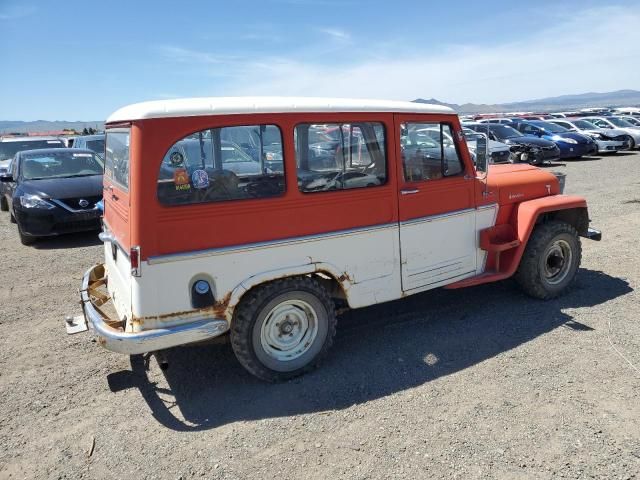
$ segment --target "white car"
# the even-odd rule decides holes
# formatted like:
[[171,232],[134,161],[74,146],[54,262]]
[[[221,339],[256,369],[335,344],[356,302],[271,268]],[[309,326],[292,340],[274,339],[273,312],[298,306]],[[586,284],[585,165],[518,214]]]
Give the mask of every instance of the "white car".
[[489,123],[506,124],[510,124],[514,121],[510,118],[503,117],[505,118],[486,118],[478,120],[477,119],[477,123]]
[[[488,147],[491,163],[505,163],[510,161],[510,146],[504,143],[492,140],[488,140]],[[481,138],[487,138],[486,134],[477,132],[471,129],[463,127],[463,132],[469,149],[474,156],[477,148],[477,140]]]
[[640,117],[629,116],[623,115],[619,115],[618,117],[628,122],[637,127],[640,127]]
[[630,146],[630,149],[640,147],[640,127],[635,127],[630,123],[620,118],[612,116],[608,117],[600,117],[594,116],[592,117],[583,117],[582,120],[585,120],[600,128],[613,129],[622,130],[631,137],[633,141]]
[[622,130],[616,129],[600,128],[585,119],[579,118],[550,119],[549,122],[565,128],[571,131],[592,137],[595,141],[598,147],[598,153],[614,153],[621,150],[626,150],[630,149],[631,139],[629,134]]

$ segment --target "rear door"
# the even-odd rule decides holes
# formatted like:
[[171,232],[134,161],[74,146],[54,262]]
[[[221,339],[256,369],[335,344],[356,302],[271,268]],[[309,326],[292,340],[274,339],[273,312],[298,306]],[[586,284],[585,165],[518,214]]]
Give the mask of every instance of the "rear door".
[[400,242],[403,291],[432,288],[475,275],[476,265],[475,211],[473,174],[467,172],[460,153],[464,147],[462,133],[455,130],[448,116],[438,121],[430,121],[405,115],[396,115],[396,131],[400,136],[397,155],[399,167],[399,198]]
[[106,131],[105,171],[103,189],[104,205],[105,209],[104,216],[105,223],[125,252],[129,252],[130,244],[129,211],[129,196],[130,128],[113,128]]

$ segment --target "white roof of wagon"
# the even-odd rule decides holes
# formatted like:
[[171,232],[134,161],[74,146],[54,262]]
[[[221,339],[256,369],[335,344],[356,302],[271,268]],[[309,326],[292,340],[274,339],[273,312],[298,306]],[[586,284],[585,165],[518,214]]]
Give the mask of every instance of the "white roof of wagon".
[[292,97],[202,97],[142,102],[126,106],[116,111],[107,119],[107,123],[144,119],[174,117],[210,115],[224,115],[262,113],[332,112],[382,112],[405,113],[431,113],[448,114],[455,113],[451,108],[443,106],[402,101],[374,100],[338,98]]

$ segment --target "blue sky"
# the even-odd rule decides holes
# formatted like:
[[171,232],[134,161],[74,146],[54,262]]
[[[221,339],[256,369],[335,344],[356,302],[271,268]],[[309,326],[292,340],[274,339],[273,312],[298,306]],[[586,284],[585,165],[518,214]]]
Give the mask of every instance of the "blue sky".
[[66,2],[0,0],[0,66],[0,120],[101,120],[123,105],[145,100],[192,96],[262,95],[296,95],[402,99],[435,98],[450,102],[498,103],[566,94],[640,87],[640,1],[601,1],[579,0],[522,2],[484,1],[271,0],[153,1]]

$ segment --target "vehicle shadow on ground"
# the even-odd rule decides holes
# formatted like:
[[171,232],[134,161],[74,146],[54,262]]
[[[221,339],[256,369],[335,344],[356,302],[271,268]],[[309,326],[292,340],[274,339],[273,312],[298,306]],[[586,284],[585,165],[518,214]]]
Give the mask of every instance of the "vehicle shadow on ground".
[[286,383],[266,384],[247,374],[235,359],[230,344],[177,348],[166,352],[170,367],[164,373],[169,389],[150,381],[143,356],[132,357],[132,371],[115,372],[107,378],[112,391],[138,387],[156,420],[166,427],[178,431],[204,430],[237,421],[260,419],[331,410],[338,410],[393,394],[457,372],[517,347],[559,327],[565,327],[574,335],[588,334],[593,328],[577,322],[562,310],[598,305],[633,291],[627,282],[600,272],[582,269],[573,289],[562,298],[546,302],[525,297],[511,281],[454,291],[442,289],[412,296],[402,300],[348,312],[340,317],[336,341],[328,358],[318,370]]
[[98,245],[102,243],[99,239],[98,236],[99,231],[91,231],[72,234],[68,234],[47,238],[41,238],[32,246],[39,250],[51,250],[75,248],[80,248]]

